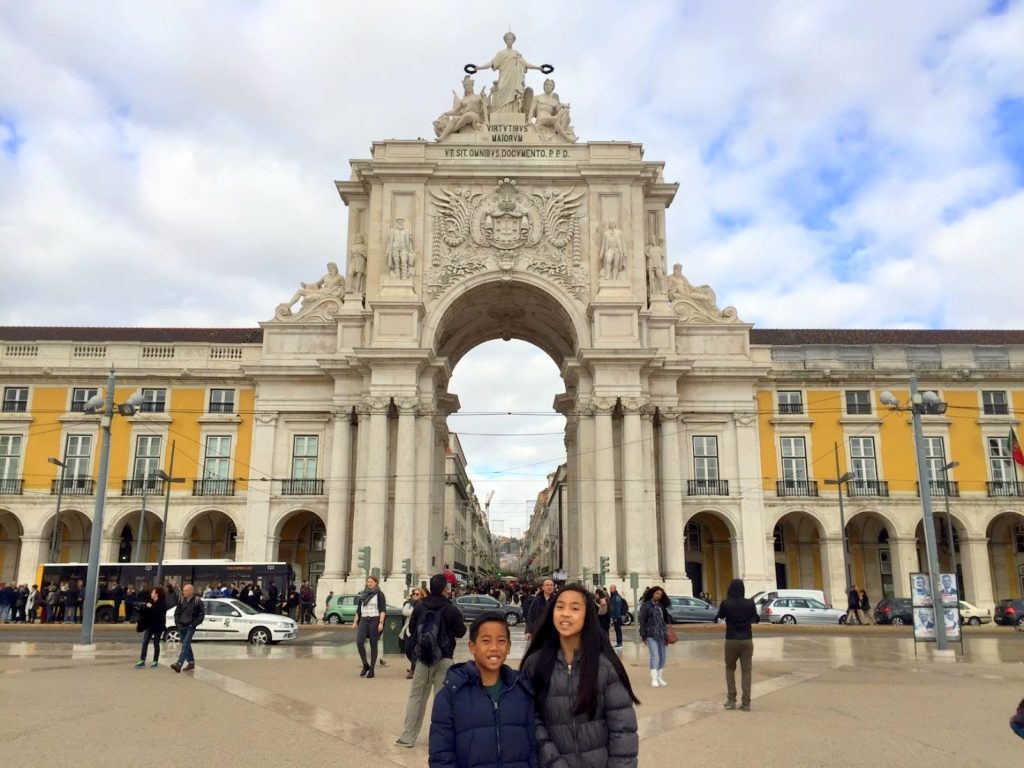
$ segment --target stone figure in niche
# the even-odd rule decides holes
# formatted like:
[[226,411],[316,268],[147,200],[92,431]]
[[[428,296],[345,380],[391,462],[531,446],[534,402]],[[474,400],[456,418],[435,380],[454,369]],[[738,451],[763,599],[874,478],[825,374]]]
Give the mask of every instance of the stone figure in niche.
[[562,102],[554,91],[555,83],[550,78],[545,80],[542,93],[534,98],[530,106],[530,111],[527,117],[527,121],[534,121],[538,136],[544,141],[550,141],[556,136],[570,143],[574,143],[578,140],[571,126],[570,105]]
[[619,279],[625,271],[625,250],[623,234],[616,222],[608,222],[607,228],[603,234],[600,252],[601,256],[601,279],[612,280]]
[[525,74],[527,70],[542,70],[542,67],[528,63],[521,54],[512,48],[517,37],[510,31],[504,35],[505,49],[498,52],[491,61],[484,64],[470,65],[470,72],[480,69],[491,69],[498,72],[498,80],[489,95],[491,112],[524,112],[524,101],[526,93]]
[[290,316],[292,305],[301,300],[300,311],[323,299],[337,299],[339,303],[343,300],[345,289],[345,279],[339,273],[336,263],[330,262],[327,266],[327,273],[321,277],[318,281],[310,283],[300,282],[300,287],[288,301],[279,306],[279,313]]
[[474,94],[474,81],[468,75],[463,79],[464,95],[460,98],[453,92],[454,100],[452,109],[443,113],[435,120],[433,125],[438,141],[442,141],[452,134],[467,128],[475,130],[485,130],[486,122],[488,118],[487,110],[488,104],[482,89],[480,94]]
[[666,282],[664,250],[656,233],[651,233],[649,243],[646,248],[646,253],[651,296],[665,296],[667,288]]
[[391,278],[404,280],[412,278],[415,260],[414,255],[412,234],[404,229],[404,220],[397,217],[387,239],[386,253],[388,264],[388,273]]
[[363,294],[365,290],[367,255],[364,236],[357,233],[354,237],[354,242],[349,252],[348,260],[349,272],[349,292],[359,295]]

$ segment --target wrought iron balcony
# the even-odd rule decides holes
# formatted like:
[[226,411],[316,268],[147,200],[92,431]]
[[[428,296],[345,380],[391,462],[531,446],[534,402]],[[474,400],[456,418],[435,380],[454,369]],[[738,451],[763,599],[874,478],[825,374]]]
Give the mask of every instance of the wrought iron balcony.
[[778,411],[780,415],[801,415],[804,413],[803,402],[798,403],[780,403],[778,407]]
[[2,412],[18,412],[22,413],[27,412],[27,400],[19,400],[11,399],[2,401]]
[[850,497],[889,497],[889,487],[887,481],[875,480],[861,480],[855,479],[847,482],[847,495]]
[[691,480],[687,481],[687,493],[691,496],[729,496],[729,484],[728,480],[716,480],[706,479],[704,480]]
[[62,490],[60,487],[61,483],[60,479],[51,481],[51,495],[71,495],[86,496],[93,495],[94,491],[94,479],[87,477],[64,478]]
[[323,495],[324,491],[324,480],[320,479],[286,479],[282,481],[282,495]]
[[147,480],[143,479],[128,479],[122,481],[122,496],[141,496],[145,491],[145,495],[150,496],[162,495],[164,491],[164,481],[159,478],[152,478]]
[[987,495],[990,497],[1018,496],[1024,496],[1024,483],[1017,481],[990,481],[986,483],[987,487]]
[[23,491],[23,479],[7,478],[0,478],[0,495],[22,495]]
[[777,488],[777,496],[782,497],[789,497],[793,496],[802,497],[818,497],[818,485],[817,481],[811,480],[780,480],[776,482]]
[[[958,481],[929,481],[930,495],[934,497],[942,497],[946,496],[953,497],[960,497],[959,486]],[[920,485],[918,482],[917,487],[918,496],[921,496]]]
[[235,479],[203,479],[203,480],[193,480],[192,496],[235,496]]

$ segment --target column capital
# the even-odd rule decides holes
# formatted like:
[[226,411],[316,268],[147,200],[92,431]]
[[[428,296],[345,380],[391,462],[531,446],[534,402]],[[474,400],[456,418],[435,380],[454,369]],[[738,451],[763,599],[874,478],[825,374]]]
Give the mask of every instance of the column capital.
[[[633,397],[619,398],[622,408],[625,413],[633,413],[643,415],[647,413],[648,401],[643,398]],[[649,412],[653,415],[653,409]]]
[[386,413],[389,409],[392,399],[387,396],[366,396],[362,404],[367,413]]
[[616,398],[606,397],[594,397],[590,399],[590,408],[595,413],[610,413],[616,407]]

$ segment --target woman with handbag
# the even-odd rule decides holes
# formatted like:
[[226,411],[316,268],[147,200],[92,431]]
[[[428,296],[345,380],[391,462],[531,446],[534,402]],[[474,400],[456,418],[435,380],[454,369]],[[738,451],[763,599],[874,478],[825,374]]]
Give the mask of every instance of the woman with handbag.
[[137,602],[138,618],[136,632],[143,632],[143,638],[140,659],[134,666],[139,669],[146,665],[148,647],[151,641],[154,649],[154,657],[150,666],[156,668],[158,664],[160,652],[160,640],[166,629],[166,617],[168,609],[165,590],[159,586],[152,589],[147,602]]
[[668,599],[660,585],[647,588],[642,598],[638,618],[638,628],[641,639],[648,647],[651,681],[651,687],[667,687],[668,683],[662,677],[667,658],[667,649],[671,629],[672,642],[675,642],[675,634],[671,627],[671,618],[666,607]]

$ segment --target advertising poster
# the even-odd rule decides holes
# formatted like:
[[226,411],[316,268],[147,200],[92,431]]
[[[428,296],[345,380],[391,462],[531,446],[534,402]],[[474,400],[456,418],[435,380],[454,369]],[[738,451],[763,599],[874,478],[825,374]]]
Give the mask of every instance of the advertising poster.
[[958,607],[959,600],[957,578],[955,574],[944,573],[940,575],[940,595],[943,606],[949,606]]
[[947,638],[951,641],[960,641],[960,635],[961,629],[960,622],[959,609],[955,607],[943,607],[942,611],[945,629]]
[[911,579],[911,588],[912,604],[914,608],[921,607],[932,607],[932,598],[929,574],[925,573],[912,573],[910,577]]
[[915,641],[934,641],[936,637],[935,616],[934,609],[930,607],[913,607],[913,622]]

